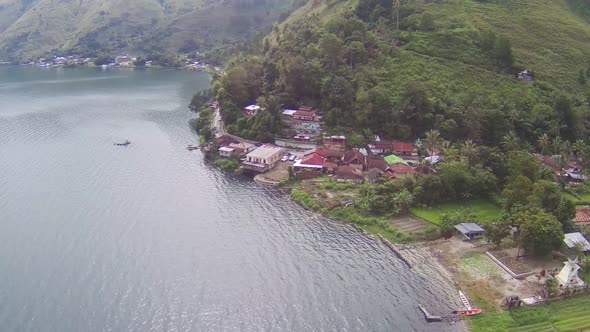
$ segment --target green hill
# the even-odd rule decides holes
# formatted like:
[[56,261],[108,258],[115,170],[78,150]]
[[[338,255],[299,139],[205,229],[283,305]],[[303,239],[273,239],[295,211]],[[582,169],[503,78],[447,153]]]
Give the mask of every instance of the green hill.
[[270,26],[277,20],[280,14],[285,12],[291,8],[291,2],[278,0],[137,0],[131,1],[109,0],[0,0],[0,59],[9,60],[25,60],[52,52],[65,52],[71,50],[81,52],[134,52],[149,51],[172,52],[208,49],[222,44],[226,45],[252,36],[255,32]]
[[[335,132],[367,134],[371,133],[399,139],[416,139],[432,128],[438,130],[444,138],[457,143],[469,138],[479,145],[500,146],[503,140],[514,138],[521,147],[534,150],[542,133],[572,142],[578,139],[586,140],[590,131],[589,93],[590,59],[590,21],[587,15],[590,3],[580,0],[400,0],[397,8],[393,0],[312,0],[294,12],[270,33],[249,58],[243,56],[231,65],[227,76],[221,80],[221,97],[229,102],[227,121],[237,133],[252,133],[265,122],[274,123],[273,119],[241,120],[238,110],[232,106],[254,101],[260,95],[282,105],[311,104],[322,109],[328,130]],[[234,85],[233,78],[245,76],[252,82],[259,82],[258,87]],[[516,74],[526,68],[533,73],[534,83],[516,78]],[[225,91],[232,97],[225,98]]]

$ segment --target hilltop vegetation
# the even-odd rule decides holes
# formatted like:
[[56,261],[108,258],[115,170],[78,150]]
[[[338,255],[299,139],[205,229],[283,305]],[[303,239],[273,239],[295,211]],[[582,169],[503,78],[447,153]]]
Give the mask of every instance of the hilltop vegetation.
[[146,54],[152,52],[188,52],[211,49],[221,45],[225,46],[251,37],[258,31],[271,26],[284,13],[291,9],[292,1],[270,0],[137,0],[124,2],[109,0],[100,1],[92,0],[77,1],[69,0],[60,1],[40,0],[2,0],[0,4],[0,60],[27,60],[53,52],[93,55],[104,53],[137,52]]
[[[440,1],[406,0],[396,9],[389,0],[312,0],[295,12],[249,53],[244,54],[228,65],[227,75],[222,78],[216,88],[224,108],[224,116],[231,129],[246,136],[260,132],[259,128],[267,128],[271,134],[277,133],[278,107],[310,104],[321,109],[328,127],[334,132],[372,134],[401,139],[416,139],[434,127],[446,139],[456,143],[468,139],[478,144],[500,146],[503,138],[514,137],[520,147],[538,147],[538,140],[543,133],[571,141],[587,138],[589,119],[587,77],[590,71],[590,26],[579,13],[589,6],[582,2],[555,0],[448,0]],[[240,107],[257,100],[267,103],[269,111],[256,119],[241,119]],[[533,72],[535,84],[515,79],[515,74],[526,68]]]

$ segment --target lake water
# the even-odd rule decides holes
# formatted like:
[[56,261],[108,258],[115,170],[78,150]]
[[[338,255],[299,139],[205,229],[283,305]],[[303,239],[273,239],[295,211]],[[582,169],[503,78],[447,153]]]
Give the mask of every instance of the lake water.
[[[410,270],[382,244],[342,223],[331,221],[301,209],[275,188],[264,187],[246,178],[224,174],[205,163],[199,151],[187,152],[186,145],[198,141],[187,123],[192,116],[186,106],[193,92],[209,87],[207,74],[172,70],[147,70],[43,69],[0,66],[0,331],[428,331],[457,330],[459,326],[425,323],[416,306],[419,301],[443,313],[451,309],[446,293],[427,275]],[[121,148],[112,144],[129,138],[132,144]]]

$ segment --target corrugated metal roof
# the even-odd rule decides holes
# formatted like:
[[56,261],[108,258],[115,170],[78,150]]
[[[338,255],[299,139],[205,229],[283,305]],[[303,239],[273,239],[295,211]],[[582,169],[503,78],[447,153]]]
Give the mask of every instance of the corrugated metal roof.
[[564,241],[568,247],[569,249],[574,248],[578,246],[579,245],[580,246],[582,251],[590,251],[590,242],[579,232],[573,232],[575,233],[571,233],[565,234],[565,236]]

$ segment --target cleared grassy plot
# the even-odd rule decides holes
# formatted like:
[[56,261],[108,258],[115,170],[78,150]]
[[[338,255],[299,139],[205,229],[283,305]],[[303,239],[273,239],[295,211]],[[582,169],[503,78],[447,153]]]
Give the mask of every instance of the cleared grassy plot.
[[411,209],[412,214],[420,218],[435,224],[439,224],[441,220],[441,216],[443,212],[451,212],[463,208],[469,208],[475,213],[480,221],[484,221],[497,219],[501,217],[503,212],[501,208],[489,201],[480,200],[461,203],[447,203],[427,208],[415,208]]
[[550,322],[544,322],[540,323],[528,325],[527,325],[509,329],[508,331],[511,332],[554,332],[555,330]]
[[[513,310],[508,312],[485,314],[478,318],[470,319],[471,331],[475,332],[488,331],[532,332],[543,332],[556,331],[561,332],[586,331],[590,331],[590,296],[583,296],[555,302],[546,305],[533,307],[527,307]],[[488,320],[486,316],[491,316]]]

